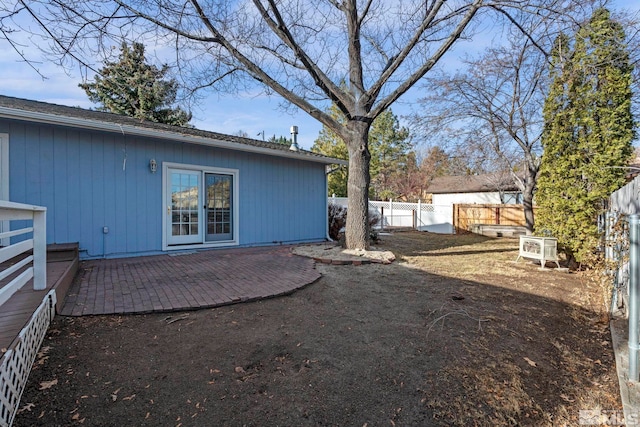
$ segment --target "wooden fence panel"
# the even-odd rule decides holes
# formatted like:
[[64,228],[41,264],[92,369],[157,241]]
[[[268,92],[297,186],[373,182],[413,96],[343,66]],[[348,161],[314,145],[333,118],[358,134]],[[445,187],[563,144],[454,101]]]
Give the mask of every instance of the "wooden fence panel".
[[522,205],[507,205],[500,208],[499,224],[504,225],[525,226],[526,224],[524,213],[524,209]]
[[525,226],[526,224],[523,205],[519,204],[454,204],[453,208],[454,214],[454,227],[457,233],[469,232],[474,224],[515,226]]

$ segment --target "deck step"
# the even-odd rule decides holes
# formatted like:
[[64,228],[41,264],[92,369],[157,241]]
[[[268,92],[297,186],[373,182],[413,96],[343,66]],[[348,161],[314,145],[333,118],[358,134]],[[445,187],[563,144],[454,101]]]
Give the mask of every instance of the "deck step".
[[47,262],[70,261],[78,257],[79,249],[78,243],[66,243],[62,244],[51,244],[47,245]]
[[47,245],[47,267],[48,275],[53,275],[55,279],[51,286],[56,291],[56,313],[60,313],[65,300],[66,295],[77,273],[79,266],[79,243],[64,243],[62,244],[51,244]]
[[47,269],[48,275],[54,275],[56,279],[52,286],[56,293],[56,313],[60,313],[64,304],[67,292],[71,286],[79,268],[79,254],[76,247],[75,253],[71,251],[63,252],[59,252],[67,255],[56,261],[49,259],[47,263]]

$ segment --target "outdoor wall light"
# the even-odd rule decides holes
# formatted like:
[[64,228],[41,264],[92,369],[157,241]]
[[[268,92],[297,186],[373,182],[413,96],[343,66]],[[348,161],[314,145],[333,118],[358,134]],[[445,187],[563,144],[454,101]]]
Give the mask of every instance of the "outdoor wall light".
[[157,164],[156,160],[152,158],[151,160],[150,158],[149,167],[151,172],[154,173],[157,171]]

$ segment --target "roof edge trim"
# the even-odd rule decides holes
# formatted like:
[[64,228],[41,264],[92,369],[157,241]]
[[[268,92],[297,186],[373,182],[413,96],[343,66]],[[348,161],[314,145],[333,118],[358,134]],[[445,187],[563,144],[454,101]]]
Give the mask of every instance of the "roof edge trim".
[[293,151],[275,150],[267,148],[242,144],[210,138],[192,136],[170,131],[149,129],[125,124],[112,123],[81,118],[44,113],[0,106],[0,117],[41,123],[61,125],[91,130],[105,131],[146,137],[151,137],[213,147],[221,148],[293,159],[325,164],[336,164],[347,165],[348,161],[324,156],[320,157],[307,156]]

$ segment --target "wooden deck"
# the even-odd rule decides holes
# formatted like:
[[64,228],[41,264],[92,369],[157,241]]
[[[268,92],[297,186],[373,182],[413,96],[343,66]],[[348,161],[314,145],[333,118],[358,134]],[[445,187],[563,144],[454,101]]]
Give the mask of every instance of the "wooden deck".
[[0,309],[0,358],[8,349],[12,348],[19,333],[28,322],[49,291],[55,288],[57,301],[56,313],[60,311],[67,291],[73,280],[78,268],[78,244],[65,244],[63,245],[49,245],[47,252],[47,289],[39,291],[34,291],[32,281],[28,283],[19,291],[14,294]]

